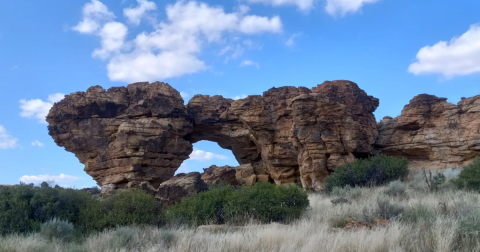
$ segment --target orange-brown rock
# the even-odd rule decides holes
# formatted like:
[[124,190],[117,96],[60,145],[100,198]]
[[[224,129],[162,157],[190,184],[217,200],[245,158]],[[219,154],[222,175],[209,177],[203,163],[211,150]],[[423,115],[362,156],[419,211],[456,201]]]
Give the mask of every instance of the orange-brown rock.
[[218,184],[222,182],[224,182],[233,185],[238,185],[239,183],[237,182],[236,175],[236,171],[234,167],[229,166],[225,166],[219,167],[215,165],[213,165],[208,168],[205,168],[203,174],[202,172],[201,178],[205,183],[209,185],[214,184]]
[[160,185],[158,189],[153,187],[147,182],[142,182],[141,186],[144,190],[153,195],[162,203],[162,207],[167,207],[172,205],[177,202],[181,201],[182,198],[196,195],[198,193],[207,190],[207,185],[201,178],[201,174],[197,172],[190,173],[180,173],[168,180],[164,182]]
[[395,118],[386,117],[378,124],[379,134],[375,147],[383,153],[388,155],[404,157],[408,158],[411,168],[434,168],[460,167],[470,163],[474,157],[480,155],[480,96],[469,98],[464,98],[455,105],[448,102],[446,98],[439,98],[432,95],[422,94],[415,97],[403,109],[401,115]]
[[60,102],[55,104],[48,115],[49,133],[57,144],[74,153],[85,166],[85,171],[93,177],[101,187],[122,188],[140,187],[141,182],[147,182],[155,189],[172,177],[180,165],[192,153],[192,143],[204,140],[217,142],[222,148],[230,149],[240,165],[251,165],[252,175],[242,178],[253,184],[256,180],[273,181],[277,184],[294,183],[300,175],[304,188],[321,188],[324,179],[337,165],[371,154],[371,147],[377,135],[375,118],[372,113],[378,105],[378,99],[369,96],[354,83],[347,81],[324,82],[313,89],[292,86],[270,89],[261,96],[257,95],[234,101],[220,96],[195,95],[185,107],[179,92],[164,83],[137,83],[105,90],[99,86],[90,87],[86,92],[79,92],[68,95]]
[[267,177],[267,181],[261,181],[263,182],[267,182],[269,177],[268,175],[256,174],[251,164],[245,164],[247,165],[242,165],[236,168],[236,178],[237,182],[241,185],[252,185],[256,183],[259,176]]

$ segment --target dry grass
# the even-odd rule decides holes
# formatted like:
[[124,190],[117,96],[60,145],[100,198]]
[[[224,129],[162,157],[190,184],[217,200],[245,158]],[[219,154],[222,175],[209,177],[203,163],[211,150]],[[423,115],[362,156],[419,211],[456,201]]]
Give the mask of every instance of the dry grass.
[[[465,251],[480,251],[480,212],[479,208],[480,194],[456,190],[446,184],[437,192],[431,192],[425,189],[420,178],[413,176],[408,184],[405,194],[400,197],[389,197],[391,201],[403,205],[408,211],[421,205],[432,214],[431,221],[420,213],[416,221],[406,221],[399,218],[392,220],[388,226],[371,229],[357,229],[346,231],[339,231],[331,228],[332,220],[347,217],[362,218],[365,209],[375,209],[378,197],[386,197],[386,187],[357,189],[342,191],[337,191],[337,195],[313,194],[309,196],[311,207],[300,220],[290,225],[273,224],[265,225],[252,224],[242,228],[228,228],[224,230],[209,231],[186,228],[164,229],[149,227],[125,227],[93,235],[73,243],[63,243],[59,241],[48,242],[38,235],[22,236],[12,236],[0,238],[0,251],[16,252],[71,251],[98,251],[107,252],[146,251],[150,252],[159,251],[256,251],[310,251],[373,252],[427,251],[436,252]],[[349,203],[333,205],[331,200],[340,196],[348,199]],[[466,220],[471,224],[468,229],[459,225]]]

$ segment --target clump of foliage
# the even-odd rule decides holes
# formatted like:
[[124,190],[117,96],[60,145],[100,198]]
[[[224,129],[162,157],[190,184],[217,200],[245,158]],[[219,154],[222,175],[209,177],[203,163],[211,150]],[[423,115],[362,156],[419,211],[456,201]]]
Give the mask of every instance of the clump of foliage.
[[61,241],[64,242],[68,242],[72,241],[75,236],[75,229],[72,223],[55,218],[53,218],[53,219],[49,221],[42,224],[41,225],[39,234],[44,238],[47,240],[52,241],[56,239]]
[[162,216],[160,206],[156,199],[152,196],[139,189],[135,189],[131,190],[119,191],[102,200],[90,200],[80,214],[81,220],[80,224],[83,229],[89,232],[92,231],[99,231],[107,228],[111,228],[119,226],[136,225],[145,224],[159,226],[162,222]]
[[384,191],[384,192],[386,195],[394,197],[395,196],[405,196],[406,192],[406,185],[400,181],[396,180],[389,183],[387,187]]
[[331,202],[334,205],[339,205],[344,204],[351,203],[348,199],[344,198],[334,198],[336,199],[332,199]]
[[342,187],[349,186],[353,187],[362,186],[373,186],[386,184],[391,181],[404,179],[408,174],[408,164],[407,159],[383,155],[378,155],[368,159],[359,159],[354,162],[345,164],[337,167],[334,173],[327,178],[325,184],[325,190],[330,193],[334,187]]
[[42,230],[42,223],[51,223],[46,225],[53,229],[54,224],[58,227],[63,227],[59,220],[70,223],[81,232],[87,233],[93,231],[98,231],[107,228],[125,225],[140,224],[156,225],[160,223],[161,216],[157,201],[153,197],[140,190],[132,190],[119,192],[111,197],[102,200],[85,191],[63,188],[58,186],[52,187],[43,182],[40,187],[23,184],[0,189],[0,235],[38,231]]
[[430,169],[427,173],[424,169],[423,171],[423,175],[426,183],[430,191],[437,191],[440,187],[446,180],[446,176],[442,173],[440,172],[433,175],[431,170]]
[[478,192],[480,192],[480,157],[476,157],[473,162],[473,163],[469,165],[464,167],[458,176],[458,177],[454,182],[456,186],[462,189],[470,190]]
[[374,223],[376,219],[390,219],[399,217],[405,210],[405,208],[403,205],[396,203],[392,203],[389,198],[385,197],[377,197],[377,204],[373,208],[365,207],[363,209],[363,221]]
[[224,184],[212,188],[208,191],[200,193],[193,197],[185,198],[180,202],[172,206],[167,213],[167,218],[171,221],[186,224],[195,225],[232,223],[237,224],[244,223],[252,219],[263,223],[274,222],[287,222],[299,218],[309,205],[307,194],[304,190],[295,186],[278,186],[268,183],[257,183],[252,186],[238,188]]

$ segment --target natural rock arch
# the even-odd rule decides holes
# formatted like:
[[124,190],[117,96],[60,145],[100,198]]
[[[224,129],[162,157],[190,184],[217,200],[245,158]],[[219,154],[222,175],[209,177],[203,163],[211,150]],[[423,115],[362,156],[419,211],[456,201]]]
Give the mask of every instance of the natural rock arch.
[[231,149],[239,164],[251,164],[256,174],[267,174],[278,184],[293,183],[299,175],[305,188],[321,187],[324,179],[338,165],[352,160],[357,156],[370,155],[377,135],[376,122],[373,113],[379,104],[376,98],[369,96],[354,83],[347,81],[328,81],[312,89],[290,86],[270,89],[261,96],[257,95],[234,101],[220,96],[195,95],[186,106],[179,92],[166,83],[136,83],[123,87],[116,87],[105,90],[99,86],[93,86],[86,91],[69,94],[60,102],[55,104],[48,115],[49,133],[58,145],[75,154],[81,163],[85,164],[85,171],[95,179],[99,185],[115,188],[141,187],[142,182],[147,182],[154,188],[173,177],[174,173],[192,151],[192,143],[203,140],[217,142],[222,148]]

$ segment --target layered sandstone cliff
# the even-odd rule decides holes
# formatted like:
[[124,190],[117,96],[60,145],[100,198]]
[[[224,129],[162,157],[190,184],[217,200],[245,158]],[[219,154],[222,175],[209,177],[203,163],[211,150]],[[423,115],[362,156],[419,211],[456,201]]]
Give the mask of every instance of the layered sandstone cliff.
[[234,100],[216,96],[195,95],[186,106],[179,92],[166,83],[136,83],[123,87],[116,87],[105,90],[99,86],[90,87],[86,92],[72,93],[53,106],[47,118],[50,134],[58,145],[75,154],[81,163],[85,164],[85,170],[101,187],[124,188],[139,187],[146,182],[155,188],[172,177],[183,161],[189,158],[193,143],[203,140],[215,141],[223,148],[230,149],[240,165],[249,165],[256,180],[273,181],[278,184],[294,183],[299,176],[305,188],[321,188],[323,180],[338,165],[370,154],[377,135],[376,123],[373,112],[379,104],[378,99],[368,95],[353,82],[345,81],[324,82],[313,89],[290,87],[272,88],[262,95],[250,96],[244,99]]
[[404,157],[409,158],[410,168],[431,168],[435,169],[461,167],[471,162],[475,156],[480,155],[480,95],[468,99],[464,98],[456,105],[449,103],[446,98],[439,98],[432,95],[422,94],[415,97],[403,109],[401,115],[395,118],[386,117],[378,124],[379,136],[375,144],[375,148],[388,155]]

